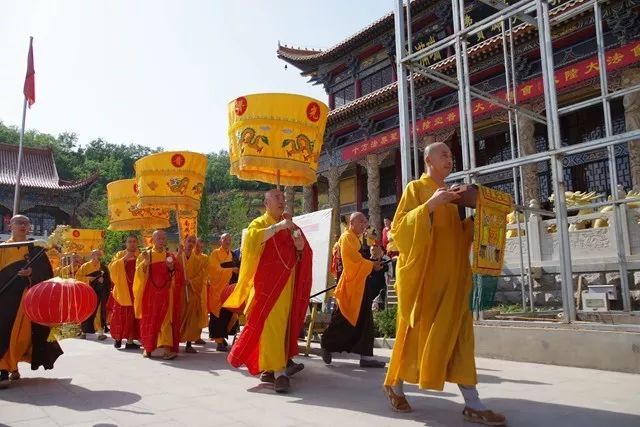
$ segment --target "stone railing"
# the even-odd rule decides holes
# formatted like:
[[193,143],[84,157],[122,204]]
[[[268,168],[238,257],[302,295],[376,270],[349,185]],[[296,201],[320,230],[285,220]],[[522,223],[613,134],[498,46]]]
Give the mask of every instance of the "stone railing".
[[[615,227],[615,218],[612,212],[604,213],[597,212],[592,214],[571,216],[569,220],[569,224],[591,223],[598,218],[608,220],[608,226],[597,228],[573,229],[569,231],[571,258],[576,271],[612,271],[617,270],[618,257],[618,246]],[[509,225],[507,229],[516,230],[520,227],[524,232],[521,238],[523,255],[525,267],[528,261],[527,249],[531,250],[530,257],[531,267],[546,270],[556,270],[559,265],[559,233],[555,231],[556,219],[545,220],[537,214],[530,214],[527,223]],[[623,206],[622,216],[626,217],[627,233],[623,236],[622,247],[626,259],[640,267],[640,209],[632,209]],[[520,270],[520,237],[511,237],[507,239],[505,251],[505,273],[516,272]]]

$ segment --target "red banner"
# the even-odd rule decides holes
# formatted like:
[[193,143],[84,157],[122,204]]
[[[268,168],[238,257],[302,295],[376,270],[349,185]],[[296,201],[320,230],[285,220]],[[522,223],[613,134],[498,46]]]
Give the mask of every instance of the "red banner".
[[[597,56],[588,59],[555,71],[555,78],[556,88],[560,90],[589,79],[598,77],[599,66]],[[399,129],[397,128],[342,149],[341,154],[343,160],[350,161],[389,146],[399,143],[400,137]],[[459,110],[457,106],[417,121],[417,128],[418,136],[435,132],[459,123]],[[633,64],[640,62],[640,42],[634,42],[606,53],[607,73],[612,72]],[[543,95],[543,85],[542,76],[522,83],[517,88],[516,101],[520,104]],[[477,100],[472,103],[473,117],[479,117],[494,111],[501,107],[482,100]],[[507,100],[514,97],[509,97],[505,89],[492,94],[496,97]]]

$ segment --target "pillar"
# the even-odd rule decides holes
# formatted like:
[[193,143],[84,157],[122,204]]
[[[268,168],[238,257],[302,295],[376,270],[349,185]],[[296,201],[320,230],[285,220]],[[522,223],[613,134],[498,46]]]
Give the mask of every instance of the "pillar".
[[314,192],[313,185],[303,186],[303,213],[310,213],[314,211]]
[[369,221],[372,228],[376,230],[378,238],[380,238],[382,229],[382,224],[380,200],[380,171],[379,167],[380,163],[386,156],[386,154],[373,153],[367,155],[361,164],[366,168],[367,178],[368,205]]
[[[634,92],[623,96],[623,102],[625,118],[625,124],[627,132],[640,129],[640,92]],[[628,148],[631,178],[632,182],[632,186],[634,190],[640,190],[640,140],[628,141]],[[628,87],[640,84],[640,68],[625,70],[622,75],[622,83],[624,87]]]
[[291,213],[292,216],[295,215],[295,209],[294,211],[295,205],[295,190],[293,186],[286,186],[285,189],[285,195],[286,211],[290,213]]
[[[520,147],[520,155],[523,156],[537,153],[535,138],[535,124],[532,119],[521,114],[518,114],[518,124]],[[537,169],[537,165],[534,163],[522,166],[522,176],[524,192],[523,193],[523,205],[528,206],[532,200],[540,201],[540,195]]]

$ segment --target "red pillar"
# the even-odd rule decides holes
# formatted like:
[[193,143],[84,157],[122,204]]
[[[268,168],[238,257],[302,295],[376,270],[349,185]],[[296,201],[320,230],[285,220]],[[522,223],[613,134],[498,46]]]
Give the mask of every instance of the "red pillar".
[[332,93],[333,94],[329,94],[329,98],[328,100],[330,109],[334,109],[335,107],[335,95]]
[[394,61],[391,65],[392,76],[392,80],[393,82],[397,81],[397,68],[395,63]]
[[361,81],[360,79],[355,79],[355,90],[354,88],[355,94],[355,99],[357,99],[362,96],[361,93],[362,92]]

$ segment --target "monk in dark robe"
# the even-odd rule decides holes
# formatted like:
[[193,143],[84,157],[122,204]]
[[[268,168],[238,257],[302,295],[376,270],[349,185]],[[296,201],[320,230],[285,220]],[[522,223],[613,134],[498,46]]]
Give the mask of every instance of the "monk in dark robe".
[[323,361],[327,364],[332,364],[332,352],[350,352],[360,354],[360,367],[383,368],[385,364],[373,358],[374,330],[373,316],[371,307],[373,300],[379,291],[373,285],[374,276],[370,281],[371,276],[383,271],[383,266],[379,259],[373,260],[367,259],[362,255],[360,237],[365,232],[368,222],[364,214],[357,212],[351,215],[348,228],[339,239],[339,251],[341,256],[343,268],[335,294],[338,306],[333,312],[329,326],[323,334],[321,344]]
[[[52,277],[53,273],[44,249],[27,244],[19,247],[5,247],[0,243],[0,388],[6,388],[10,380],[14,381],[20,379],[17,362],[27,362],[31,364],[31,370],[37,370],[41,365],[45,369],[52,369],[56,360],[63,352],[56,341],[49,342],[50,327],[32,323],[26,315],[22,303],[24,295],[28,288]],[[27,234],[31,227],[30,219],[22,215],[16,215],[11,220],[11,237],[6,243],[27,242]],[[27,266],[29,260],[33,261]]]
[[107,315],[106,306],[109,296],[111,288],[111,282],[109,272],[107,267],[101,263],[102,251],[98,250],[92,250],[89,261],[81,265],[76,274],[76,279],[91,286],[95,292],[98,299],[98,303],[95,311],[81,324],[82,332],[80,338],[86,338],[87,333],[91,334],[97,333],[97,339],[101,341],[107,339],[106,333],[106,323]]

